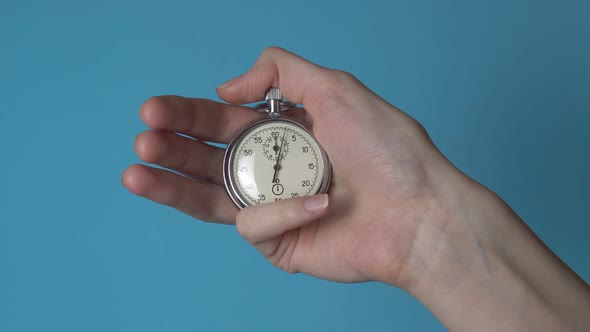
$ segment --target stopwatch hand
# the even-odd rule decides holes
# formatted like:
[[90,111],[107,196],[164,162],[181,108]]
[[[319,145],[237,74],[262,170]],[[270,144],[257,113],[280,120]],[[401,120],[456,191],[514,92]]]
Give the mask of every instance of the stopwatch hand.
[[279,150],[276,160],[275,166],[273,167],[274,169],[274,173],[272,181],[272,183],[276,183],[276,182],[278,179],[278,172],[280,169],[280,163],[282,152],[283,146],[285,141],[285,137],[287,129],[285,129],[281,140],[281,144]]

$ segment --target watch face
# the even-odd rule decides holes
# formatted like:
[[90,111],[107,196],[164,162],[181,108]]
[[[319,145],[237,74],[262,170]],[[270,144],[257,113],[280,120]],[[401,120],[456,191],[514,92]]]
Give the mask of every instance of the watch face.
[[327,185],[324,177],[327,165],[327,160],[320,146],[310,133],[302,126],[295,122],[282,118],[259,121],[238,135],[228,148],[228,156],[224,167],[226,186],[235,203],[241,206],[252,205],[273,202],[288,198],[312,195],[326,189]]

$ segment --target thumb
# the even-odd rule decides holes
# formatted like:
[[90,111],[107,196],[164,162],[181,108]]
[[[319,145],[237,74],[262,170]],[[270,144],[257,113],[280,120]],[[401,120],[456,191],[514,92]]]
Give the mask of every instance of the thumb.
[[236,226],[239,233],[243,237],[260,251],[263,255],[268,256],[275,250],[280,241],[281,235],[288,231],[302,227],[323,216],[329,211],[329,196],[325,193],[312,196],[293,198],[272,203],[261,205],[250,206],[243,209],[238,213],[236,220]]

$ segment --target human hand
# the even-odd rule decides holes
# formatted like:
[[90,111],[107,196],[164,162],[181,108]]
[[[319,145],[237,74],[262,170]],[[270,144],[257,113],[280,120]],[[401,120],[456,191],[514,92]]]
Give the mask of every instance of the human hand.
[[[219,97],[232,104],[174,96],[154,97],[141,107],[141,118],[151,129],[136,137],[135,149],[142,160],[173,171],[139,165],[130,166],[123,174],[123,183],[133,193],[172,207],[201,220],[237,225],[238,232],[273,263],[288,272],[300,272],[339,282],[380,281],[403,288],[423,302],[449,330],[511,331],[580,330],[589,323],[585,310],[590,308],[590,288],[542,244],[510,208],[494,194],[456,169],[436,148],[423,128],[415,120],[374,94],[349,74],[315,65],[282,49],[269,48],[249,71],[218,88]],[[237,210],[223,188],[222,165],[224,150],[204,143],[208,141],[227,143],[239,129],[260,115],[245,107],[232,105],[258,101],[270,86],[280,88],[287,99],[305,105],[305,110],[293,111],[289,114],[307,121],[331,159],[333,178],[328,194],[295,198]]]
[[344,282],[379,280],[406,288],[415,277],[409,264],[417,253],[414,249],[421,240],[421,228],[425,225],[443,228],[449,213],[442,202],[441,173],[452,169],[431,142],[423,128],[410,117],[378,97],[349,74],[320,67],[281,49],[271,48],[265,51],[251,70],[218,89],[219,96],[234,105],[259,101],[269,86],[278,86],[288,99],[306,107],[295,115],[313,124],[313,131],[329,156],[333,167],[333,179],[329,194],[291,199],[265,205],[248,207],[239,212],[227,196],[222,185],[222,149],[173,134],[180,133],[200,140],[226,143],[239,128],[259,115],[244,107],[222,104],[207,100],[169,96],[150,99],[141,109],[141,118],[151,129],[137,137],[136,150],[141,159],[186,175],[185,177],[163,170],[140,165],[131,166],[124,174],[124,183],[132,192],[160,203],[172,206],[199,219],[224,223],[237,222],[237,230],[275,265],[289,272],[302,272],[326,279]]

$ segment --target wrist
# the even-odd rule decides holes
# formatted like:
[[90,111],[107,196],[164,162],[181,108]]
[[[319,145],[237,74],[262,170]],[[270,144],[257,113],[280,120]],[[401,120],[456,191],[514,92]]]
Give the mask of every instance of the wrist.
[[[438,180],[432,187],[433,194],[425,220],[418,229],[411,254],[404,265],[404,273],[399,276],[404,279],[389,283],[396,284],[420,300],[448,328],[453,330],[465,323],[466,319],[474,319],[482,323],[491,309],[491,303],[485,303],[493,293],[498,291],[498,279],[515,279],[504,259],[503,249],[506,224],[516,223],[518,217],[493,192],[454,169],[436,175]],[[468,311],[474,308],[478,308],[479,315]],[[497,326],[493,321],[488,326]]]
[[431,214],[417,232],[413,250],[405,265],[404,280],[396,280],[397,284],[421,301],[450,330],[481,330],[482,325],[492,330],[533,330],[537,331],[574,329],[589,323],[583,312],[590,309],[590,288],[548,249],[520,219],[507,204],[491,191],[454,169],[439,181]]
[[495,226],[493,221],[487,220],[488,216],[498,214],[498,206],[499,200],[492,192],[454,169],[440,172],[430,178],[436,179],[429,188],[430,193],[422,206],[423,210],[423,219],[416,232],[411,253],[404,264],[403,272],[398,275],[396,280],[386,279],[386,283],[398,286],[419,298],[422,293],[432,294],[431,285],[438,285],[436,290],[451,289],[464,278],[465,273],[476,273],[473,264],[475,260],[481,263],[493,258],[486,256],[495,255],[496,231],[492,230]]
[[[473,313],[467,314],[468,308],[481,307],[479,301],[494,292],[496,279],[500,274],[504,279],[508,270],[504,268],[502,251],[501,224],[514,222],[510,209],[491,191],[455,170],[454,173],[447,174],[446,179],[438,188],[436,197],[437,215],[430,217],[431,222],[421,227],[412,256],[408,258],[408,279],[403,288],[418,299],[435,314],[447,328],[457,327],[455,320],[475,319]],[[481,324],[485,315],[478,317]]]

